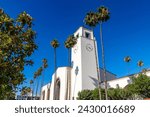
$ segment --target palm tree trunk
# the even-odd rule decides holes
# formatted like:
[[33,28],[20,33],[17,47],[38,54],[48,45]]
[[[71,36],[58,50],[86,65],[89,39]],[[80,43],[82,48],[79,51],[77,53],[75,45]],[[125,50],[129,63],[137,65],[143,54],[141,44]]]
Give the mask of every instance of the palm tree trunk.
[[139,66],[139,73],[142,73],[142,66]]
[[54,48],[54,93],[53,98],[55,101],[56,98],[55,96],[56,92],[56,88],[55,90],[56,86],[55,87],[56,83],[55,85],[56,81],[56,48]]
[[[103,99],[101,97],[101,84],[100,75],[99,71],[100,73],[99,69],[98,58],[97,50],[95,42],[96,43],[95,39],[94,41],[93,39],[95,52],[96,60],[96,66],[97,74],[98,84],[99,96],[99,100]],[[94,33],[93,28],[93,27],[91,29]]]
[[[71,93],[71,78],[69,74],[69,70],[67,70],[68,76],[67,74],[68,80],[69,85],[68,83],[69,86],[69,99],[70,101]],[[71,67],[71,49],[70,47],[68,51],[69,51],[68,55],[69,53],[69,58],[67,59],[69,59],[68,63],[69,61],[69,67]]]
[[30,83],[31,95],[31,101],[32,99],[32,84]]
[[68,64],[70,68],[71,66],[71,48],[69,48],[68,51]]
[[[66,100],[70,99],[68,100],[70,100],[71,90],[71,80],[69,76],[69,72],[67,68],[67,81],[66,85],[67,83],[66,92]],[[68,48],[68,66],[71,67],[71,50],[72,49]]]
[[[99,71],[100,73],[99,68],[98,61],[98,57],[96,45],[95,43],[97,42],[94,40],[93,39],[95,52],[96,60],[96,65],[97,73],[98,83],[99,97],[100,101],[101,99],[101,83],[100,76]],[[92,30],[94,33],[93,29],[92,27]]]
[[36,98],[37,96],[39,85],[39,79],[37,79],[37,83],[36,92]]
[[126,64],[128,64],[127,67],[127,75],[130,75],[129,70],[129,63]]
[[[71,76],[69,74],[69,70],[68,68],[68,72],[69,82],[69,101],[71,98]],[[70,66],[68,67],[71,67],[71,47],[69,50],[69,60]]]
[[[68,87],[69,83],[68,74],[68,69],[67,72],[67,81],[66,85],[67,83],[66,88],[66,100],[68,100],[68,96],[69,88]],[[69,47],[68,49],[68,66],[70,66],[70,53],[69,55],[70,51],[69,53]]]
[[43,66],[43,71],[41,83],[40,92],[40,99],[43,99],[41,98],[42,94],[42,89],[44,82],[44,68]]
[[100,39],[101,43],[102,57],[102,62],[104,73],[104,77],[105,91],[105,99],[107,100],[108,99],[107,88],[107,84],[106,73],[105,62],[104,49],[103,39],[102,30],[102,22],[100,22]]
[[33,82],[32,93],[32,99],[33,101],[34,91],[35,80],[35,78]]
[[68,100],[68,70],[67,73],[67,77],[66,88],[66,92],[65,99]]

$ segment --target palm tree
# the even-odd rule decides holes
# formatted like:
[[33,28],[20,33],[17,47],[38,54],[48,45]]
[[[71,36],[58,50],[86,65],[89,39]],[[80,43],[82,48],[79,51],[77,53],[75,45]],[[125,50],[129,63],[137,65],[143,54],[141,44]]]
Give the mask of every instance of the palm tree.
[[70,35],[65,42],[65,46],[68,50],[68,62],[69,68],[71,65],[71,48],[77,43],[77,39],[73,36],[75,35]]
[[[34,74],[33,78],[35,79],[33,80],[33,91],[32,91],[32,99],[33,99],[33,95],[34,95],[34,88],[36,93],[35,93],[37,97],[38,89],[39,88],[39,79],[38,78],[42,74],[43,68],[41,67]],[[35,88],[35,85],[36,85],[36,88]],[[36,83],[36,84],[35,83]]]
[[37,70],[36,75],[37,75],[36,79],[37,81],[36,92],[36,97],[38,92],[39,86],[39,78],[38,77],[42,74],[43,68],[41,67]]
[[97,14],[91,11],[90,12],[86,14],[86,16],[84,20],[85,24],[93,28],[94,26],[95,28],[98,23],[98,19]]
[[[76,37],[75,39],[74,35],[70,35],[65,42],[65,46],[68,50],[68,64],[70,68],[71,66],[71,49],[77,42]],[[68,76],[69,75],[67,71],[67,83],[66,94],[66,99],[68,99],[68,96],[70,100],[71,88],[71,80]],[[69,97],[68,95],[69,92]],[[69,85],[69,89],[68,87]]]
[[103,42],[102,27],[102,23],[107,21],[110,17],[110,15],[109,11],[106,7],[102,6],[98,8],[98,12],[94,13],[95,12],[91,12],[87,13],[87,16],[85,18],[85,23],[91,27],[95,27],[99,22],[100,26],[100,38],[101,44],[102,56],[102,60],[104,75],[105,90],[105,98],[107,101],[108,97],[107,90],[107,86],[106,71],[105,61],[104,46]]
[[[34,82],[32,81],[34,80],[30,80],[30,86],[31,92],[33,95],[33,90],[31,84],[32,86]],[[31,98],[33,96],[32,94]]]
[[[93,12],[90,11],[89,14],[88,12],[84,20],[86,25],[90,26],[90,28],[91,26],[93,31],[93,29],[98,23],[97,14]],[[96,46],[94,41],[95,52],[96,58],[97,72],[98,84],[99,94],[99,98],[101,101],[101,85],[100,87],[101,84],[99,72],[99,67],[97,57],[98,59],[96,52]]]
[[42,61],[43,63],[42,67],[43,69],[42,79],[41,82],[40,93],[42,94],[41,90],[42,92],[41,88],[42,89],[44,82],[44,71],[48,66],[47,61],[48,60],[44,58]]
[[54,96],[53,94],[54,97],[53,98],[55,99],[55,89],[56,75],[56,69],[57,65],[56,62],[57,64],[56,59],[56,48],[59,47],[59,41],[58,43],[57,39],[53,39],[55,40],[52,40],[50,44],[51,44],[51,45],[54,49],[54,74],[55,72],[54,77]]
[[21,96],[27,95],[26,94],[26,87],[23,87],[21,90]]
[[36,84],[37,72],[35,72],[33,78],[33,84],[32,95],[32,99],[33,101],[34,94],[35,84],[36,86],[35,82]]
[[141,70],[141,69],[144,64],[145,63],[141,60],[139,60],[137,64],[140,68],[140,72]]
[[27,94],[30,94],[32,91],[30,87],[29,86],[26,90]]
[[[128,63],[131,61],[131,57],[130,56],[126,56],[124,59],[125,62]],[[129,69],[127,70],[128,72],[129,75]]]
[[30,88],[33,83],[33,80],[30,80]]
[[124,59],[125,62],[129,63],[131,60],[130,56],[126,56]]
[[105,95],[106,101],[108,98],[107,90],[107,86],[106,71],[105,61],[104,50],[103,38],[102,31],[102,23],[107,21],[108,19],[109,21],[110,15],[109,11],[106,7],[102,6],[98,8],[98,14],[97,12],[98,19],[100,26],[100,36],[101,42],[102,56],[102,61],[104,73],[104,77],[105,89]]
[[26,86],[22,88],[21,93],[22,96],[29,95],[27,94],[31,93],[31,88],[30,87],[26,87]]

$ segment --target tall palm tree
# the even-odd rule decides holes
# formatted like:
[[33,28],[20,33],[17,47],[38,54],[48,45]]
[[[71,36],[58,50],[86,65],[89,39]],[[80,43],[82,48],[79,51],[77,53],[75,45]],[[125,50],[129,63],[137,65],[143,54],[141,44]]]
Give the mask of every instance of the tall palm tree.
[[36,93],[36,97],[38,92],[39,86],[39,78],[38,77],[42,74],[43,68],[41,67],[37,70],[36,74],[37,74],[36,80],[37,80]]
[[141,69],[144,64],[145,63],[141,60],[139,60],[137,64],[140,68],[140,72],[141,70]]
[[126,56],[124,59],[125,62],[129,63],[131,60],[130,56]]
[[34,80],[30,80],[30,85],[31,93],[31,97],[33,96],[32,93],[33,95],[33,90],[31,84],[32,86],[34,82],[32,81]]
[[56,57],[56,48],[60,47],[59,46],[59,41],[58,43],[57,39],[53,39],[55,40],[52,40],[50,44],[51,44],[51,45],[54,49],[54,74],[55,72],[54,77],[54,93],[53,97],[54,95],[53,99],[55,100],[55,88],[56,76],[56,72],[57,66],[56,62],[57,64]]
[[30,88],[33,83],[33,80],[30,80]]
[[[86,14],[86,16],[84,20],[86,25],[90,26],[90,28],[91,26],[93,31],[93,29],[98,23],[97,14],[91,11],[90,12]],[[100,78],[99,71],[98,58],[96,52],[96,46],[94,41],[95,52],[96,58],[97,72],[98,84],[99,94],[99,98],[101,101],[101,82]]]
[[42,69],[43,67],[43,72],[42,77],[40,90],[40,94],[42,94],[42,90],[41,90],[43,86],[44,82],[44,71],[48,66],[47,61],[48,60],[44,58],[42,61],[43,62]]
[[26,91],[26,87],[23,87],[21,90],[21,96],[23,96],[27,94]]
[[103,42],[102,27],[102,23],[107,21],[108,19],[109,21],[110,15],[108,8],[107,8],[103,6],[102,6],[98,8],[98,14],[97,12],[98,19],[100,26],[100,37],[101,43],[102,57],[102,61],[104,73],[104,77],[105,89],[105,98],[107,101],[108,98],[107,89],[107,85],[106,70],[105,61],[104,46]]
[[105,60],[104,47],[103,40],[102,29],[102,25],[104,21],[105,23],[108,19],[109,21],[110,15],[108,8],[107,8],[103,6],[102,6],[98,8],[98,12],[94,13],[95,12],[91,12],[87,13],[87,15],[85,19],[85,23],[90,26],[93,27],[94,27],[98,24],[100,24],[100,39],[101,43],[102,57],[102,62],[104,74],[105,91],[105,98],[107,101],[108,97],[107,90],[107,86],[106,71]]
[[[130,56],[126,56],[125,58],[124,56],[124,60],[127,64],[128,63],[131,61],[131,57]],[[129,75],[129,69],[127,70],[128,72]]]
[[28,97],[29,93],[31,93],[31,88],[29,87],[25,87],[27,86],[23,87],[21,91],[21,95],[23,96],[27,95]]
[[30,87],[29,86],[26,90],[27,94],[28,95],[32,93],[32,91]]
[[[65,42],[65,46],[68,50],[68,64],[70,68],[71,66],[71,48],[77,43],[77,39],[73,36],[75,35],[70,35]],[[69,74],[67,71],[67,82],[66,95],[66,99],[70,98],[69,99],[70,101],[71,91],[71,77],[70,79]],[[69,95],[68,96],[68,94],[69,94]]]
[[[39,68],[38,69],[34,74],[33,79],[34,77],[33,84],[33,88],[32,95],[32,100],[33,98],[34,94],[34,90],[35,92],[36,97],[38,92],[39,86],[39,78],[38,77],[42,74],[43,68],[41,67]],[[36,88],[35,86],[36,84]]]
[[84,20],[85,24],[93,28],[96,27],[97,23],[98,25],[98,17],[96,13],[91,11],[90,12],[86,14],[86,16]]
[[34,72],[33,80],[33,84],[32,95],[32,100],[33,100],[35,88],[37,76],[37,72]]
[[65,46],[68,50],[68,64],[70,68],[71,65],[71,48],[77,43],[77,39],[73,36],[75,35],[72,35],[68,36],[67,40],[65,42]]

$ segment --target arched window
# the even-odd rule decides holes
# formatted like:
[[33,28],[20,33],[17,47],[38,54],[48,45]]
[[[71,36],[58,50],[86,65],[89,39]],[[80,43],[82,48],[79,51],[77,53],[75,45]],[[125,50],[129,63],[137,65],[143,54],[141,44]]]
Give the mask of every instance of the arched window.
[[51,99],[50,98],[50,88],[48,88],[47,93],[47,100]]
[[42,100],[45,100],[45,91],[46,90],[42,91]]
[[56,87],[55,92],[55,100],[59,100],[60,98],[60,87],[61,83],[60,85],[60,79],[57,79],[55,85],[56,86],[55,89]]

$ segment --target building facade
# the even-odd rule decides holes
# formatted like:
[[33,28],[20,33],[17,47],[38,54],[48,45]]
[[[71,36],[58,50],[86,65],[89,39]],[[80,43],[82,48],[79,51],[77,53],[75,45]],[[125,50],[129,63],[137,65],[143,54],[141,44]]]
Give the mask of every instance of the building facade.
[[[41,99],[46,100],[71,100],[76,99],[77,95],[78,97],[78,92],[79,92],[86,89],[91,89],[89,90],[95,89],[98,85],[98,78],[100,77],[101,82],[103,79],[103,70],[97,65],[99,65],[98,56],[97,43],[93,33],[94,32],[90,30],[83,27],[80,27],[74,34],[75,37],[77,37],[77,44],[72,48],[71,57],[71,63],[72,63],[71,67],[59,67],[53,75],[51,84],[48,84],[42,87]],[[116,75],[112,73],[107,71],[106,75],[107,79],[107,80],[111,80],[116,79]]]
[[[123,88],[129,84],[133,83],[132,82],[132,81],[131,77],[134,76],[136,77],[139,73],[135,74],[134,74],[127,76],[115,79],[108,81],[107,84],[108,88],[119,88],[117,87]],[[146,73],[147,76],[150,76],[150,70],[147,70]]]

